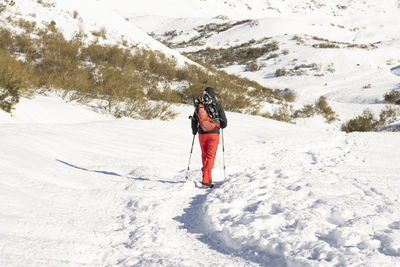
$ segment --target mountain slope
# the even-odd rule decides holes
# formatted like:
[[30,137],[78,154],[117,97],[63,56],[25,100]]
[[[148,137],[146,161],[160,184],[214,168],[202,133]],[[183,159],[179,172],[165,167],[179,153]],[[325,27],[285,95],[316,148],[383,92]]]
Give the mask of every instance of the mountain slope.
[[[88,36],[87,42],[91,42],[97,39],[100,43],[107,44],[120,44],[125,41],[127,44],[146,48],[152,50],[158,50],[169,56],[174,56],[181,63],[187,62],[194,63],[150,37],[144,32],[128,22],[118,14],[100,5],[98,1],[90,0],[82,2],[77,0],[67,1],[43,1],[25,0],[23,1],[16,1],[14,5],[4,4],[6,8],[0,15],[0,25],[7,27],[14,27],[6,19],[10,17],[17,22],[21,19],[35,23],[40,27],[44,27],[53,21],[56,27],[61,30],[65,37],[69,39],[78,34],[84,34]],[[99,38],[97,35],[102,32],[106,36]]]
[[[267,87],[283,89],[287,88],[297,95],[295,107],[313,102],[322,95],[326,97],[343,120],[348,119],[348,114],[358,115],[365,107],[379,112],[382,106],[384,94],[399,87],[400,80],[390,70],[400,65],[400,60],[396,55],[400,53],[399,28],[394,26],[400,23],[397,8],[388,9],[395,6],[393,1],[387,1],[387,11],[379,13],[379,9],[370,6],[377,2],[367,1],[352,1],[354,15],[347,8],[341,16],[325,16],[322,7],[305,16],[297,16],[290,13],[254,19],[255,15],[249,20],[233,20],[225,17],[205,18],[174,18],[154,16],[131,16],[130,21],[167,45],[198,61],[204,61],[228,72],[249,78]],[[261,48],[276,43],[277,49],[250,59],[234,58],[241,50],[243,55],[252,54],[251,49]],[[365,14],[375,13],[373,20]],[[329,1],[326,5],[333,5],[336,1]],[[281,4],[289,8],[290,4]],[[233,61],[224,64],[227,59]]]
[[259,18],[270,16],[291,15],[302,15],[317,14],[321,16],[346,16],[358,14],[366,15],[391,13],[399,8],[399,0],[393,0],[376,1],[368,0],[345,0],[347,1],[333,0],[326,1],[320,0],[301,0],[289,1],[267,0],[174,0],[170,1],[150,0],[137,3],[133,3],[128,0],[118,0],[114,1],[104,0],[99,0],[105,5],[111,9],[115,10],[127,17],[143,15],[152,15],[172,17],[204,17],[211,18],[220,15],[225,15],[232,19]]

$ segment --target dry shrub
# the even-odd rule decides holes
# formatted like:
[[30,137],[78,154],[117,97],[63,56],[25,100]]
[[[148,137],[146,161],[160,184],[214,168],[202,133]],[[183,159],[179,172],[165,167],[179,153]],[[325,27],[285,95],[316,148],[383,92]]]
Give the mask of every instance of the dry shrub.
[[280,107],[275,110],[274,110],[273,114],[268,113],[260,114],[264,117],[284,122],[293,123],[292,116],[293,111],[293,107],[290,105],[286,103],[285,103],[280,106]]
[[245,71],[251,72],[255,72],[260,70],[263,66],[262,64],[258,64],[256,61],[252,61],[246,65]]
[[315,105],[305,105],[302,109],[298,110],[296,110],[293,114],[293,118],[306,118],[314,116],[316,114],[322,115],[325,119],[327,123],[331,123],[339,119],[337,115],[329,105],[326,100],[325,96],[321,96],[314,104]]
[[[13,56],[25,56],[26,64],[33,69],[34,75],[25,75],[26,80],[37,85],[44,90],[59,89],[66,91],[62,96],[66,99],[87,103],[92,99],[100,99],[104,100],[103,108],[117,116],[131,116],[133,111],[127,107],[139,107],[134,116],[149,118],[151,110],[163,118],[172,117],[168,105],[158,105],[157,110],[151,105],[143,104],[150,100],[154,100],[173,103],[191,103],[191,95],[199,95],[208,85],[217,88],[217,96],[227,110],[241,112],[256,113],[261,101],[275,102],[280,101],[284,95],[280,90],[273,90],[264,87],[253,81],[217,70],[210,65],[205,64],[201,67],[194,65],[187,65],[177,68],[176,58],[166,56],[160,52],[136,48],[125,49],[116,46],[93,44],[86,46],[82,35],[67,41],[58,30],[54,22],[49,24],[48,29],[36,29],[33,39],[29,34],[12,35],[9,31],[0,28],[0,47]],[[169,88],[161,88],[164,84],[178,83],[182,85],[180,91],[176,91]],[[258,50],[250,50],[248,57],[254,56]],[[270,47],[265,49],[275,49],[273,42]],[[286,95],[286,99],[290,101],[290,95]],[[120,106],[121,102],[130,104]],[[239,49],[246,49],[245,45]]]
[[104,39],[105,41],[107,38],[107,31],[105,27],[104,26],[102,27],[97,31],[93,31],[91,32],[93,36]]
[[2,3],[0,3],[0,14],[6,10],[7,9],[7,5]]
[[11,33],[8,29],[2,28],[0,28],[0,49],[9,50],[12,48],[14,42],[13,37]]
[[73,18],[76,19],[78,18],[79,14],[77,10],[74,10],[72,16],[73,14]]
[[306,118],[313,117],[315,114],[315,110],[313,105],[308,104],[308,105],[303,106],[303,108],[294,112],[294,118]]
[[120,49],[117,45],[110,46],[112,45],[104,45],[92,44],[82,50],[82,57],[85,59],[98,65],[110,65],[114,67],[119,67],[123,68],[127,63],[129,55],[129,51],[124,49]]
[[97,84],[98,91],[100,96],[108,101],[108,109],[111,113],[112,106],[119,102],[124,101],[126,97],[134,99],[139,99],[144,97],[143,91],[139,90],[135,90],[134,85],[131,80],[129,75],[124,75],[124,73],[110,67],[100,70],[100,80]]
[[24,29],[26,33],[33,33],[36,29],[36,22],[34,21],[28,21],[21,18],[17,23],[20,28]]
[[396,104],[400,105],[400,91],[398,90],[392,90],[384,95],[384,100],[388,103]]
[[172,119],[176,117],[177,113],[170,109],[170,104],[158,102],[149,102],[142,99],[141,100],[129,99],[125,104],[125,105],[122,109],[120,105],[117,110],[114,111],[114,115],[117,117],[121,117],[124,116],[133,118],[137,119],[141,119],[148,120],[157,118],[161,120],[168,120]]
[[295,93],[294,93],[288,89],[286,89],[288,88],[284,89],[282,93],[282,97],[285,101],[290,102],[294,102],[296,98],[296,97]]
[[348,133],[355,131],[363,132],[374,131],[387,130],[387,129],[391,130],[398,131],[399,126],[391,126],[389,125],[399,120],[400,110],[399,108],[395,108],[387,106],[379,113],[379,119],[375,118],[375,117],[371,110],[367,109],[363,111],[363,113],[355,118],[348,121],[342,125],[342,130]]
[[396,118],[400,115],[400,111],[398,108],[394,108],[389,106],[387,106],[380,112],[379,119],[379,125],[385,125],[390,124],[394,122],[399,118]]
[[333,43],[320,43],[318,44],[313,44],[312,46],[316,48],[340,48],[339,46]]
[[246,111],[250,112],[255,108],[253,104],[249,98],[239,95],[231,93],[229,90],[220,90],[217,92],[217,96],[221,101],[221,103],[225,109],[230,111],[237,112],[242,112],[246,110]]
[[288,73],[287,72],[285,68],[280,68],[275,71],[275,76],[278,77],[284,76]]
[[342,125],[341,129],[347,133],[356,131],[361,132],[366,132],[374,130],[379,124],[371,110],[367,109],[363,111],[363,113],[355,118],[348,121]]
[[293,40],[297,42],[299,44],[303,44],[304,42],[304,41],[301,36],[295,35],[294,35],[291,40]]
[[183,53],[185,56],[189,56],[193,59],[197,61],[203,62],[220,68],[230,66],[236,64],[245,64],[251,61],[256,60],[262,56],[271,52],[279,50],[278,42],[271,42],[264,45],[260,47],[250,47],[254,43],[252,42],[247,43],[236,46],[229,48],[224,48],[216,49],[208,48],[194,52]]
[[157,88],[153,88],[149,89],[147,93],[147,97],[151,100],[160,101],[165,101],[169,103],[182,103],[183,99],[183,98],[182,94],[175,90],[173,90],[168,87],[161,90]]
[[328,123],[331,123],[338,119],[337,115],[336,114],[327,102],[325,97],[323,96],[321,96],[317,102],[315,104],[315,112],[321,115],[325,118]]
[[248,92],[248,95],[257,99],[261,101],[272,102],[272,98],[279,93],[269,88],[265,87],[257,87],[259,88],[255,88],[255,89]]
[[19,102],[19,98],[21,94],[21,90],[30,88],[30,87],[34,86],[33,81],[35,80],[33,75],[33,71],[32,67],[28,64],[21,62],[17,61],[6,52],[0,49],[0,109],[1,109],[7,112],[11,112],[14,106]]

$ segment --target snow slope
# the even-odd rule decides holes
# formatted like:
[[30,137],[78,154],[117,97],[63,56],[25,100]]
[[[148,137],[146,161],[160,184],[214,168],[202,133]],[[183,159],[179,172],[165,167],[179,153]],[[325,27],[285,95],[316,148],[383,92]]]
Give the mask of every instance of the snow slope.
[[106,0],[99,0],[110,8],[122,14],[127,17],[145,15],[152,15],[172,17],[205,17],[210,18],[221,15],[225,15],[232,19],[255,18],[261,18],[269,16],[290,15],[305,15],[318,13],[323,16],[349,16],[360,13],[366,15],[390,13],[399,8],[399,0],[386,0],[380,1],[366,0],[296,0],[287,1],[271,0],[171,0],[167,1],[157,0],[149,0],[138,3],[127,0],[116,0],[112,1]]
[[[214,175],[215,189],[197,189],[194,182],[200,180],[200,158],[197,140],[194,150],[189,181],[184,179],[191,141],[191,132],[187,115],[192,112],[192,107],[176,106],[180,115],[171,122],[154,121],[116,120],[76,104],[64,102],[55,96],[38,96],[31,100],[23,99],[18,105],[13,117],[0,111],[0,169],[0,255],[0,266],[151,266],[155,265],[174,266],[393,266],[400,264],[399,165],[395,162],[400,156],[400,150],[394,149],[400,141],[400,136],[395,133],[343,134],[317,120],[307,128],[235,113],[228,113],[229,127],[224,131],[228,180],[223,183],[222,154],[218,151]],[[244,120],[248,124],[244,130],[240,126]]]
[[[61,30],[65,37],[69,39],[78,33],[82,33],[88,36],[87,42],[91,42],[97,39],[100,43],[111,44],[121,44],[125,41],[129,46],[133,45],[148,49],[160,51],[167,55],[175,57],[179,63],[192,62],[175,51],[171,50],[149,36],[144,32],[127,21],[119,14],[101,5],[98,1],[92,0],[81,1],[75,0],[66,1],[58,0],[47,1],[24,0],[22,1],[15,1],[15,5],[8,5],[5,11],[0,13],[0,25],[7,27],[12,27],[12,24],[7,21],[7,17],[11,17],[15,21],[21,19],[29,21],[34,21],[39,27],[43,27],[54,21],[57,28]],[[91,33],[102,31],[106,34],[106,38],[98,38]]]

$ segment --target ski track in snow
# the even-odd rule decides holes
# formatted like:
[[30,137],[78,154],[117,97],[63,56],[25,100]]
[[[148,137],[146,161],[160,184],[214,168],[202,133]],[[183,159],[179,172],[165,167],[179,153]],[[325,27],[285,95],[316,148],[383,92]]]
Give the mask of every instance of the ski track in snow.
[[[225,132],[225,138],[228,179],[223,183],[222,156],[219,150],[214,171],[215,189],[199,189],[193,184],[201,177],[199,149],[197,139],[192,161],[189,181],[185,182],[184,177],[191,138],[187,116],[191,109],[182,107],[180,116],[172,122],[121,120],[111,120],[101,116],[89,122],[57,124],[41,122],[3,124],[0,130],[2,153],[0,157],[0,166],[2,170],[0,208],[4,220],[0,220],[0,266],[159,266],[333,266],[340,265],[393,266],[400,263],[400,241],[398,167],[389,160],[400,156],[390,145],[399,141],[399,137],[392,133],[346,134],[328,130],[315,130],[228,112],[230,123]],[[246,129],[238,130],[243,120],[248,122]],[[46,105],[45,100],[37,105]]]

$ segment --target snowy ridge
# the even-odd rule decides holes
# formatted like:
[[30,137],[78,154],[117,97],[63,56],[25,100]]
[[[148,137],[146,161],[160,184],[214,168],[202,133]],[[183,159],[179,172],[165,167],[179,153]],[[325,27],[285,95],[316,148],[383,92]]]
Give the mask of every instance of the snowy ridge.
[[10,26],[5,19],[10,15],[16,22],[21,18],[30,21],[35,21],[40,27],[48,24],[52,21],[56,22],[56,27],[62,31],[66,38],[70,39],[77,33],[82,32],[88,36],[88,42],[94,41],[96,37],[92,35],[92,32],[98,32],[104,30],[107,36],[107,39],[100,38],[100,43],[113,44],[121,44],[124,40],[130,45],[134,45],[148,49],[161,51],[167,55],[175,57],[179,63],[192,62],[175,51],[171,50],[149,36],[144,32],[125,20],[122,16],[103,6],[99,2],[94,0],[80,1],[76,0],[66,1],[43,1],[40,3],[34,0],[26,0],[22,1],[16,1],[15,5],[7,7],[6,11],[0,15],[0,23],[8,27]]
[[153,15],[179,18],[180,17],[205,17],[210,18],[221,15],[225,15],[232,19],[257,18],[261,18],[269,16],[291,16],[315,14],[321,16],[341,16],[382,14],[398,12],[399,0],[386,0],[380,1],[366,0],[344,0],[346,1],[334,0],[325,1],[323,0],[293,0],[289,1],[269,0],[172,0],[168,1],[152,0],[148,0],[139,4],[126,0],[117,0],[115,1],[99,0],[112,9],[117,11],[127,17],[145,15]]

